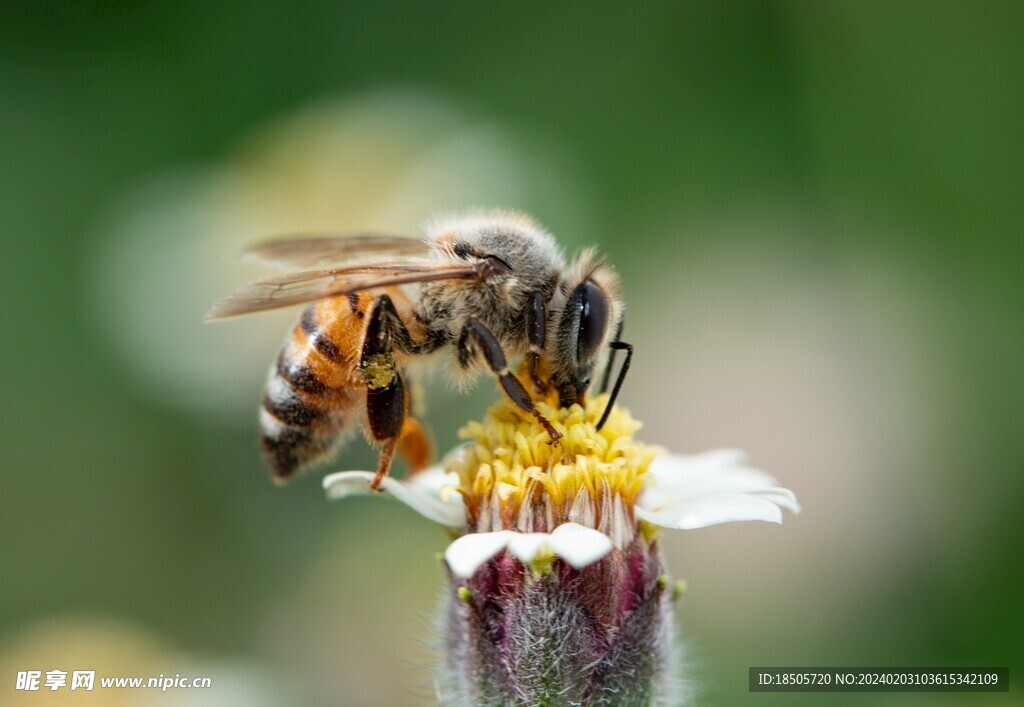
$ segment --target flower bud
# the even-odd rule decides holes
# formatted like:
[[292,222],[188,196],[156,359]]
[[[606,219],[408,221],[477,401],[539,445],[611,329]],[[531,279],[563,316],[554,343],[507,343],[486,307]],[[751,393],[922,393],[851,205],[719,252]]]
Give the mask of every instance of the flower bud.
[[472,423],[461,433],[471,441],[445,465],[458,475],[471,532],[453,543],[447,554],[450,584],[445,621],[446,669],[442,696],[459,705],[621,705],[680,704],[673,636],[673,602],[656,538],[640,533],[632,511],[648,466],[659,451],[631,440],[638,425],[626,412],[616,408],[600,433],[595,425],[608,398],[604,396],[567,409],[542,408],[563,435],[559,445],[552,445],[541,427],[504,402],[493,407],[482,424]]
[[656,541],[649,542],[639,533],[625,549],[615,549],[596,562],[578,570],[557,557],[527,566],[507,550],[489,560],[467,581],[451,574],[445,620],[447,652],[442,694],[447,703],[477,705],[683,705],[678,674],[679,662],[673,636],[673,598]]

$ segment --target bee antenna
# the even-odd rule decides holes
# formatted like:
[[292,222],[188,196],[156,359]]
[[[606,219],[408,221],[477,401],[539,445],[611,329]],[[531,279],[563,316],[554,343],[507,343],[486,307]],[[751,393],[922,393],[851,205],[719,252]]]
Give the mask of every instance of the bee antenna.
[[[602,394],[607,391],[610,380],[611,372],[614,365],[615,354],[617,349],[611,345],[612,351],[604,368],[600,386],[598,390],[598,394]],[[624,330],[625,318],[624,315],[620,320],[616,329],[613,341],[620,341]]]
[[620,369],[607,404],[601,418],[596,427],[599,432],[606,422],[613,408],[621,389],[627,373],[630,367],[634,349],[633,345],[622,341],[612,341],[609,346],[615,351],[622,350],[626,350],[626,356]]

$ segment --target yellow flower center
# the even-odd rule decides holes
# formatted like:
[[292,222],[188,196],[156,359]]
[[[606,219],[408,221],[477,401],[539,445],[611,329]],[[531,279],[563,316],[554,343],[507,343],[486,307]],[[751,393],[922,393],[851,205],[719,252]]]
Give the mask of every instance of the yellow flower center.
[[583,404],[557,409],[557,394],[551,393],[535,406],[563,436],[555,444],[537,420],[504,398],[490,408],[482,422],[470,422],[458,434],[469,442],[461,453],[447,460],[447,470],[459,474],[459,491],[464,497],[470,526],[480,531],[513,529],[525,532],[549,531],[562,522],[572,521],[607,532],[609,528],[625,523],[633,529],[632,509],[643,486],[650,462],[664,450],[635,441],[633,435],[642,426],[624,409],[615,406],[600,432],[596,427],[609,400],[606,394],[586,398]]

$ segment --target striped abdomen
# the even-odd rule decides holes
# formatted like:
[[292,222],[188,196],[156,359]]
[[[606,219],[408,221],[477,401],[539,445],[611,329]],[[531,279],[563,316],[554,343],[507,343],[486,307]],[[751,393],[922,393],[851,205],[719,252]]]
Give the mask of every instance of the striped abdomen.
[[319,301],[309,306],[285,344],[269,374],[260,411],[261,444],[265,458],[275,481],[286,481],[304,466],[330,453],[336,446],[346,428],[360,412],[360,403],[365,400],[365,389],[356,367],[365,314],[373,298],[365,294],[358,297],[342,297]]

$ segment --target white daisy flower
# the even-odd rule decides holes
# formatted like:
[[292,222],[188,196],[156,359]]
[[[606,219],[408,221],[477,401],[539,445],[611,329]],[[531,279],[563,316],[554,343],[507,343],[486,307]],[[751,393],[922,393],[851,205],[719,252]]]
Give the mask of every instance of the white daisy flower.
[[[678,669],[672,617],[675,592],[670,591],[657,539],[660,528],[693,529],[726,522],[756,520],[781,523],[783,511],[800,512],[795,496],[766,473],[748,466],[741,451],[718,450],[692,456],[674,455],[632,439],[640,425],[623,410],[614,408],[601,430],[596,429],[608,396],[601,396],[563,410],[541,403],[537,405],[562,435],[557,446],[534,419],[503,400],[491,408],[483,422],[471,422],[460,434],[468,441],[448,455],[441,464],[404,480],[385,478],[380,489],[457,535],[444,553],[450,579],[445,627],[447,651],[437,694],[444,704],[613,704],[678,705],[685,702]],[[329,475],[323,482],[330,499],[370,493],[371,471],[352,471]]]
[[[755,520],[782,523],[782,510],[799,513],[800,507],[793,492],[780,486],[769,474],[747,465],[745,453],[725,448],[694,455],[658,454],[656,448],[645,448],[631,456],[638,466],[632,472],[614,461],[628,458],[627,451],[637,452],[640,445],[631,442],[632,450],[621,444],[610,462],[594,454],[578,456],[574,465],[554,464],[548,496],[528,508],[512,502],[532,485],[541,490],[545,485],[534,476],[546,472],[536,466],[515,465],[495,482],[492,468],[482,472],[492,483],[465,483],[467,465],[502,466],[503,447],[495,454],[483,454],[472,445],[462,445],[451,452],[441,464],[403,480],[386,477],[380,489],[437,524],[469,531],[451,543],[444,556],[455,576],[470,577],[485,563],[506,549],[526,566],[549,553],[561,558],[577,570],[599,560],[616,547],[623,548],[633,540],[639,522],[671,529],[694,529],[727,522]],[[331,474],[322,481],[329,499],[373,493],[368,486],[375,474],[368,471],[348,471]],[[631,427],[623,411],[615,411],[607,426]],[[507,528],[498,524],[514,505],[514,520]],[[522,456],[548,452],[543,447],[520,450]],[[508,436],[521,445],[528,446],[524,435],[516,439],[517,430]],[[574,427],[593,420],[569,421],[570,440]],[[483,432],[485,426],[469,426],[470,434]],[[551,532],[535,532],[538,523]],[[562,515],[553,524],[548,522],[553,515]],[[602,479],[600,465],[609,466]]]

